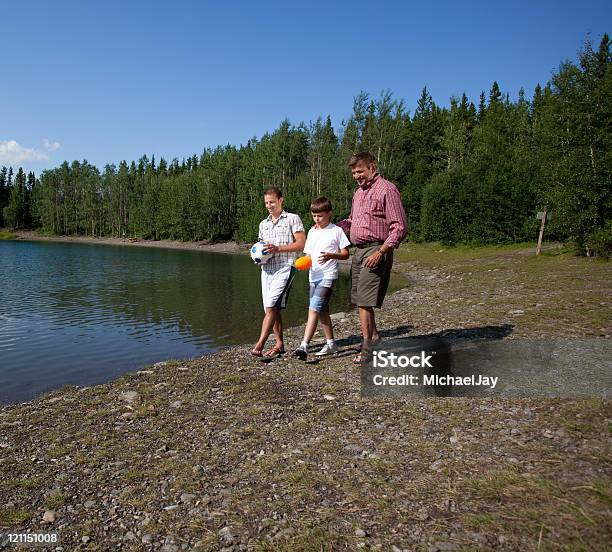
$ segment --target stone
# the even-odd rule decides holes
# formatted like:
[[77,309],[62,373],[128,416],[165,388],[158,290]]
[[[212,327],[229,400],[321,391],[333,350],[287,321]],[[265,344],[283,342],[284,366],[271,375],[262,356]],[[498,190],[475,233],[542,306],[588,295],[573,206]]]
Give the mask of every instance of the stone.
[[56,521],[56,512],[52,510],[47,510],[43,515],[43,521],[47,523],[52,523]]
[[355,536],[361,538],[366,537],[367,534],[366,533],[363,529],[359,528],[358,528],[356,529],[355,530]]
[[233,526],[225,526],[218,532],[218,536],[224,544],[229,545],[239,542],[240,538],[238,534]]
[[85,508],[93,508],[91,507],[95,506],[95,502],[93,500],[89,500],[85,502],[84,505]]
[[121,398],[129,404],[140,401],[140,394],[135,391],[128,391],[120,393]]
[[452,543],[448,542],[437,542],[429,547],[429,552],[450,552],[458,550],[458,546]]

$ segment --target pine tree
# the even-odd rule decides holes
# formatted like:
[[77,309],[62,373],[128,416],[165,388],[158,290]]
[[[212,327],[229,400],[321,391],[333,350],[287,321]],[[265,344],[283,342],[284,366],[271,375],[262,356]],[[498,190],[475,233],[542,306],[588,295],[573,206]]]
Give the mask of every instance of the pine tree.
[[[26,176],[22,168],[20,167],[15,177],[15,180],[10,189],[7,205],[3,209],[3,218],[6,224],[11,230],[20,228],[25,225],[27,211],[26,200]],[[9,170],[9,181],[11,178],[12,174]]]
[[409,222],[409,233],[412,238],[419,239],[423,231],[420,220],[422,207],[423,191],[434,174],[436,161],[440,156],[440,147],[443,131],[443,115],[434,102],[426,87],[424,87],[417,104],[409,135],[410,151],[407,163],[410,173],[401,191]]
[[553,214],[550,227],[561,239],[574,242],[582,253],[589,254],[593,250],[602,255],[608,255],[612,244],[612,228],[609,223],[612,209],[612,143],[610,128],[612,117],[612,64],[609,36],[604,34],[597,52],[593,50],[591,42],[587,42],[579,54],[579,65],[566,61],[553,76],[550,83],[536,105],[538,122],[535,136],[539,150],[538,161],[542,184],[541,198]]
[[9,189],[8,184],[8,170],[6,166],[3,166],[0,170],[0,228],[4,226],[5,222],[4,223],[3,210],[8,202]]

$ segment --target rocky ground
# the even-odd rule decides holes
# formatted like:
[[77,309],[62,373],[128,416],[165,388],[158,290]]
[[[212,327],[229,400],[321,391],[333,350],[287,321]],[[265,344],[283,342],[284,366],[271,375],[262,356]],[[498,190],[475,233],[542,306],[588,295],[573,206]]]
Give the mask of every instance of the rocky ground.
[[[7,532],[58,531],[64,550],[187,550],[320,551],[343,550],[426,551],[475,550],[605,550],[611,539],[610,401],[599,398],[468,399],[464,398],[362,399],[358,369],[350,361],[357,342],[357,317],[351,312],[335,317],[342,353],[319,363],[304,363],[288,356],[268,364],[249,357],[249,344],[195,360],[160,363],[105,385],[88,388],[67,388],[28,403],[0,409],[0,527]],[[444,250],[439,246],[408,246],[397,254],[396,270],[407,276],[408,286],[390,296],[378,320],[385,337],[424,335],[481,336],[505,327],[506,340],[537,337],[610,339],[610,263],[576,257],[555,247],[536,259],[527,247]],[[296,346],[302,328],[289,330],[287,346]]]

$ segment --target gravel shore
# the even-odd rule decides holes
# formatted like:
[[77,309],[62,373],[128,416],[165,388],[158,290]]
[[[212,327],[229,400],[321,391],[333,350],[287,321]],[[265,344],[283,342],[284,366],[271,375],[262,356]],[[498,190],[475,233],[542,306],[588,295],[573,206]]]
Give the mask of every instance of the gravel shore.
[[[264,551],[379,550],[383,551],[522,550],[604,550],[611,540],[610,401],[599,398],[541,398],[520,399],[428,398],[365,399],[360,396],[360,373],[350,360],[359,340],[357,315],[350,311],[333,317],[342,352],[320,362],[303,363],[288,355],[267,365],[249,356],[250,343],[195,360],[158,363],[107,384],[86,388],[69,387],[27,403],[0,408],[0,528],[13,532],[58,531],[61,542],[57,550]],[[610,339],[610,263],[578,258],[556,248],[535,259],[532,248],[519,247],[446,250],[429,246],[407,246],[398,252],[395,270],[407,277],[409,286],[390,295],[378,318],[384,339],[417,335],[485,338],[504,328],[504,339],[558,338],[605,340]],[[302,327],[287,331],[287,349],[298,345]]]

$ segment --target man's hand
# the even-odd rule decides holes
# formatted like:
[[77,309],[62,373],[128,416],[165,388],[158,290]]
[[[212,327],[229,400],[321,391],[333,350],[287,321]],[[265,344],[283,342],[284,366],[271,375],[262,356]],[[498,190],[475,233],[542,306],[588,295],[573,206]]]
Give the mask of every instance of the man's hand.
[[279,252],[279,246],[270,243],[266,243],[263,248],[264,252],[268,254],[274,254]]
[[369,268],[373,268],[377,267],[382,260],[383,260],[384,256],[380,251],[376,251],[365,259],[362,266]]

